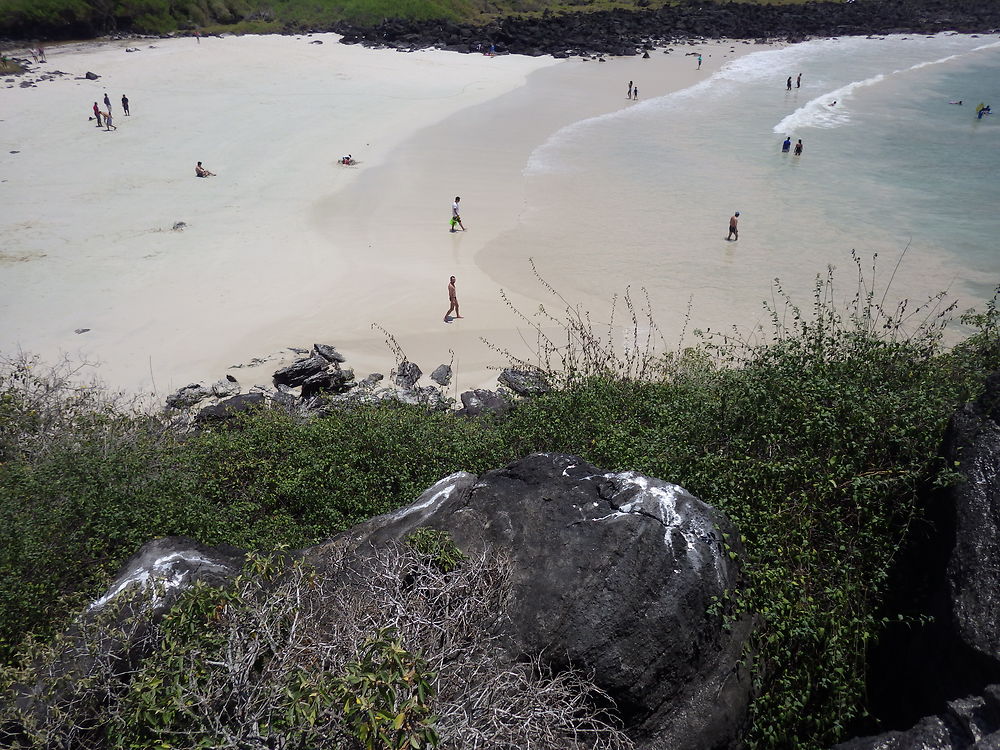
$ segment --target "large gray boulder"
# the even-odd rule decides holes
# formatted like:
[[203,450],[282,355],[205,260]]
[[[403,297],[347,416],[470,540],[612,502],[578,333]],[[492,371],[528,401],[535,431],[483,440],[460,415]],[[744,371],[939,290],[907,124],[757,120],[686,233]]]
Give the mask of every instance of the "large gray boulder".
[[468,553],[488,548],[503,550],[512,558],[513,593],[503,627],[512,660],[538,655],[557,671],[571,665],[593,673],[594,682],[614,699],[631,734],[647,750],[718,748],[737,746],[745,724],[750,685],[738,661],[750,626],[744,621],[727,632],[718,616],[708,613],[712,600],[735,585],[739,569],[724,549],[724,540],[738,550],[734,529],[720,513],[676,485],[630,472],[605,473],[575,456],[537,453],[480,477],[459,472],[433,485],[411,506],[365,523],[310,551],[317,561],[329,556],[364,559],[374,549],[399,541],[421,526],[449,531],[459,548]]

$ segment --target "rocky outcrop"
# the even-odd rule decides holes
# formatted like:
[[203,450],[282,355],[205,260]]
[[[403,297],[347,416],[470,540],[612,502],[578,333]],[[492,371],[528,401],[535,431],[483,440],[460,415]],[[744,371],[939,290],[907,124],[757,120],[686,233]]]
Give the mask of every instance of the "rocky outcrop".
[[475,417],[485,413],[503,414],[510,410],[511,406],[510,402],[501,395],[493,391],[481,389],[476,389],[464,392],[459,396],[463,407],[455,414],[465,417]]
[[273,376],[274,385],[286,385],[290,387],[301,386],[311,377],[326,371],[331,364],[325,357],[316,355],[298,360],[291,365],[277,370]]
[[744,621],[728,632],[708,609],[711,600],[736,584],[739,566],[723,550],[724,538],[738,550],[735,533],[722,515],[678,486],[630,472],[606,473],[575,457],[557,454],[536,454],[480,477],[460,472],[436,483],[411,506],[370,521],[307,553],[317,564],[327,557],[363,559],[377,548],[400,541],[420,526],[449,531],[459,548],[467,552],[496,547],[512,557],[513,595],[503,625],[511,658],[540,655],[556,671],[571,665],[593,673],[593,680],[613,698],[631,734],[647,749],[735,747],[744,727],[749,691],[747,677],[738,664],[749,625]]
[[197,424],[206,424],[230,419],[240,414],[247,413],[266,406],[266,400],[263,394],[256,392],[236,396],[220,401],[219,403],[202,408],[195,418]]
[[390,18],[375,26],[362,27],[336,23],[333,30],[343,34],[343,43],[409,50],[433,46],[457,51],[509,53],[529,55],[551,54],[557,57],[600,54],[633,55],[693,39],[740,39],[798,41],[813,37],[899,33],[936,33],[941,31],[984,32],[1000,27],[1000,6],[975,0],[900,0],[896,2],[810,2],[802,4],[725,3],[701,2],[670,4],[658,9],[614,10],[579,13],[505,17],[482,26],[435,20],[407,21]]
[[[739,660],[750,627],[745,621],[726,631],[720,616],[709,611],[711,601],[738,582],[738,562],[722,547],[726,538],[733,551],[740,551],[733,529],[720,513],[675,485],[631,472],[608,473],[566,454],[536,454],[480,476],[459,472],[437,482],[410,506],[365,523],[326,542],[288,557],[310,561],[320,579],[343,586],[371,586],[364,574],[367,564],[421,526],[449,531],[458,547],[470,556],[482,551],[510,562],[511,590],[499,611],[488,613],[504,663],[511,665],[536,657],[556,671],[572,667],[587,673],[612,698],[629,734],[643,750],[730,748],[738,745],[745,723],[750,684]],[[87,613],[114,612],[113,602],[142,610],[154,621],[197,579],[225,587],[241,567],[242,556],[234,550],[206,548],[184,539],[170,538],[147,544],[130,560],[105,594],[91,605]],[[122,632],[109,644],[125,671],[140,657],[141,647]],[[38,701],[58,700],[59,696],[22,686],[22,709],[43,710]],[[56,668],[86,674],[85,663],[69,660]],[[66,653],[88,653],[94,659],[93,649],[70,649]]]
[[453,376],[452,368],[448,365],[441,364],[431,374],[431,379],[440,385],[445,386],[449,385]]
[[[180,417],[200,426],[217,423],[254,408],[273,406],[305,418],[327,412],[346,402],[384,402],[408,404],[438,411],[453,409],[456,401],[444,391],[455,376],[450,365],[441,364],[432,371],[430,377],[434,385],[419,386],[424,371],[415,363],[403,360],[392,373],[389,387],[379,387],[385,376],[375,372],[356,382],[354,369],[344,367],[347,359],[331,345],[315,343],[311,349],[293,347],[265,358],[255,358],[246,364],[231,367],[259,366],[272,359],[283,358],[288,350],[300,356],[295,361],[273,372],[271,387],[254,385],[245,397],[239,397],[241,386],[232,374],[210,386],[203,383],[189,384],[166,398],[167,407],[183,411],[201,407],[196,415],[185,414]],[[463,406],[455,411],[456,416],[473,417],[485,412],[506,413],[521,398],[530,398],[548,393],[552,389],[538,370],[509,368],[502,371],[498,378],[501,388],[497,391],[478,389],[459,394]]]
[[165,402],[168,407],[179,409],[190,407],[207,398],[212,395],[212,389],[200,384],[190,384],[179,389],[166,398]]
[[503,370],[498,378],[499,382],[518,395],[529,397],[543,394],[552,390],[541,373],[531,370],[508,368]]
[[928,514],[932,530],[909,553],[901,565],[905,578],[901,600],[915,599],[915,606],[906,613],[925,616],[927,623],[890,632],[875,653],[871,691],[883,720],[894,731],[838,745],[843,750],[921,747],[930,750],[1000,747],[1000,601],[1000,372],[987,379],[984,393],[974,402],[965,405],[952,416],[942,454],[961,475],[961,480],[930,498]]
[[[228,547],[207,547],[185,537],[167,537],[147,543],[126,563],[103,596],[91,603],[78,620],[64,635],[60,645],[59,657],[52,666],[52,674],[58,677],[49,682],[15,685],[12,690],[17,706],[24,711],[41,715],[64,699],[64,692],[79,678],[93,673],[95,664],[102,663],[106,669],[120,675],[128,674],[145,654],[141,646],[150,627],[164,615],[177,600],[180,594],[199,580],[213,586],[225,586],[237,575],[243,564],[244,552]],[[96,651],[91,628],[99,621],[103,636]],[[0,740],[11,737],[0,728]]]

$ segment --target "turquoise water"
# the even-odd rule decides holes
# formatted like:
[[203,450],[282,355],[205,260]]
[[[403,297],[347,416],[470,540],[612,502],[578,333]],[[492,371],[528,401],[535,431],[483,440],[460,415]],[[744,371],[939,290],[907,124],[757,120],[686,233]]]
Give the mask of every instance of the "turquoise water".
[[[1000,256],[996,242],[1000,189],[1000,114],[976,120],[975,107],[981,100],[1000,110],[1000,38],[941,34],[936,37],[822,40],[742,56],[696,86],[562,129],[532,155],[525,170],[527,207],[518,230],[498,242],[500,253],[483,255],[484,267],[503,282],[504,271],[530,255],[554,285],[591,307],[628,285],[647,288],[663,329],[677,328],[690,300],[695,326],[750,325],[760,319],[761,300],[770,297],[773,278],[808,298],[813,279],[829,265],[853,272],[852,249],[868,260],[879,254],[877,277],[886,282],[901,255],[904,259],[893,279],[891,297],[921,299],[946,288],[963,309],[983,302],[1000,280]],[[729,216],[741,211],[740,242],[725,242]],[[802,157],[779,153],[785,135],[805,144]],[[792,92],[785,91],[786,76],[793,76]],[[794,89],[796,74],[802,73],[802,88]]]

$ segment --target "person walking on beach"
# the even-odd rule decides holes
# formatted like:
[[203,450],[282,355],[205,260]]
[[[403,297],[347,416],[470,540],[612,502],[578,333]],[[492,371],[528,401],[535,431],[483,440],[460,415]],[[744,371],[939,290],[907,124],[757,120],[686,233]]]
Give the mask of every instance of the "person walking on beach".
[[786,86],[786,91],[790,91],[792,87],[792,78],[790,75],[787,79]]
[[799,156],[802,154],[803,146],[801,139],[799,139],[796,144],[794,148],[793,155],[795,156]]
[[788,153],[791,148],[791,141],[790,137],[786,137],[786,138],[782,144],[782,148],[781,149],[782,153]]
[[461,219],[459,206],[460,202],[460,197],[456,196],[452,207],[451,232],[456,232],[455,226],[456,224],[462,228],[462,231],[466,231]]
[[107,108],[107,110],[110,114],[111,108],[111,103],[109,97],[107,93],[105,93],[104,98],[104,103]]
[[697,57],[698,68],[696,69],[700,70],[702,63],[702,54],[699,53]]
[[130,116],[129,107],[129,101],[126,95],[123,94],[121,99],[123,111],[125,116]]
[[44,49],[41,45],[38,48],[38,54],[41,62],[46,62],[45,53],[44,54]]
[[110,108],[104,114],[106,129],[108,131],[112,130],[117,130],[117,127],[113,125],[113,121],[112,114]]
[[99,129],[102,125],[101,111],[100,110],[97,102],[95,101],[93,104],[93,110],[95,118],[97,122],[97,126]]
[[727,237],[727,241],[738,240],[738,218],[741,212],[737,211],[731,218],[729,224],[729,234]]
[[451,276],[447,289],[448,289],[449,301],[450,305],[444,317],[444,322],[450,322],[450,315],[453,310],[455,313],[455,318],[459,319],[464,317],[460,315],[456,289],[456,280],[455,276]]
[[797,76],[796,81],[796,89],[800,88],[802,75],[800,72]]
[[628,84],[628,89],[627,98],[630,99],[632,98],[633,83],[634,82],[630,80]]

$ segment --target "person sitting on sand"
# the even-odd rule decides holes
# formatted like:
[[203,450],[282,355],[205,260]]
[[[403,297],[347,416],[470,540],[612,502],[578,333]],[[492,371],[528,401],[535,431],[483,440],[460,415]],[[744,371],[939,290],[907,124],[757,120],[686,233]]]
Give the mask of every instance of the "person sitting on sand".
[[196,177],[204,177],[215,176],[215,173],[211,172],[202,166],[202,162],[198,161],[196,167]]

